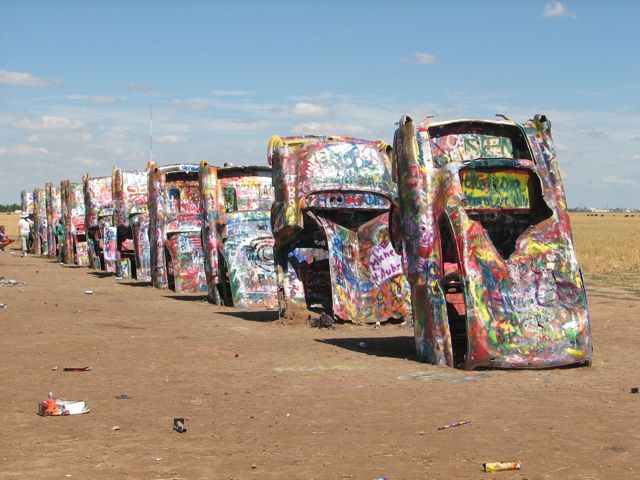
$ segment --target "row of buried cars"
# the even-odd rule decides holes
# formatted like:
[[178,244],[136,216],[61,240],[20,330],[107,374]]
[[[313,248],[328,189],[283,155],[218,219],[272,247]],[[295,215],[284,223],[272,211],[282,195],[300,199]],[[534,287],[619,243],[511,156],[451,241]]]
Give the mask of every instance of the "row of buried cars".
[[380,141],[328,136],[272,137],[268,146],[268,166],[212,166],[207,162],[158,166],[151,161],[145,170],[129,171],[115,168],[110,177],[84,177],[82,183],[63,182],[22,194],[25,211],[32,197],[36,231],[35,254],[56,255],[55,225],[59,219],[64,227],[63,260],[184,293],[206,292],[211,303],[240,307],[277,308],[283,317],[301,309],[356,323],[375,323],[394,319],[413,322],[418,360],[453,367],[538,368],[591,363],[592,352],[589,312],[583,277],[576,259],[564,192],[548,119],[540,114],[522,125],[505,118],[490,120],[425,121],[416,125],[410,117],[401,117],[391,146]]

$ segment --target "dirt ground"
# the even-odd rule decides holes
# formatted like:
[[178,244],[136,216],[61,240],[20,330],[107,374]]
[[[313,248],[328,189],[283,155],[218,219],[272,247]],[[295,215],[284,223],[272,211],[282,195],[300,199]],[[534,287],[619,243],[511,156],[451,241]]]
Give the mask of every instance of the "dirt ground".
[[[639,386],[640,299],[616,290],[591,289],[590,296],[595,351],[593,367],[534,371],[494,371],[468,372],[416,363],[411,329],[390,325],[376,329],[370,326],[339,325],[335,330],[281,324],[271,312],[250,312],[212,306],[197,296],[181,296],[132,281],[120,282],[85,268],[63,267],[52,260],[0,253],[0,276],[26,282],[24,286],[0,287],[2,334],[0,340],[0,479],[372,479],[383,476],[392,479],[636,479],[640,470],[640,394],[630,394],[630,387]],[[64,417],[39,417],[36,408],[50,390],[66,400],[85,400],[92,409],[89,414]],[[521,460],[522,470],[490,474],[482,472],[482,462]],[[172,430],[173,417],[186,417],[186,434]],[[470,419],[471,424],[439,431],[439,425]],[[63,372],[67,366],[91,366],[91,372]],[[127,400],[115,399],[120,392],[132,396]]]

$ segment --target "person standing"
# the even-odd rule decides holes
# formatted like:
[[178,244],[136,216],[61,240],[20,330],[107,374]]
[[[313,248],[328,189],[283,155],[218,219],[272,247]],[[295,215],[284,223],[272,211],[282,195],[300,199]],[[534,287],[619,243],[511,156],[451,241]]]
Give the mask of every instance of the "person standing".
[[24,257],[28,255],[28,248],[29,238],[31,231],[31,223],[28,218],[28,213],[22,212],[18,223],[20,240],[21,241],[22,255]]
[[60,220],[58,220],[55,232],[57,239],[57,252],[61,263],[65,262],[64,261],[63,249],[65,248],[65,229]]

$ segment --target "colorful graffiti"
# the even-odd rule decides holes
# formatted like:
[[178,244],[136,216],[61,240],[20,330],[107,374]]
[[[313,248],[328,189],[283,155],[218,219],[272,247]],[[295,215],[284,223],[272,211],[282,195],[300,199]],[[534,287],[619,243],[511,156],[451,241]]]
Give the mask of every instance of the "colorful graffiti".
[[409,285],[401,270],[399,256],[388,254],[389,238],[389,208],[398,191],[392,177],[391,149],[382,142],[340,137],[282,137],[271,138],[269,146],[269,161],[272,165],[275,196],[271,217],[275,239],[274,250],[281,312],[299,303],[312,310],[323,311],[343,320],[358,322],[386,321],[390,318],[410,319]]
[[582,275],[575,256],[564,192],[552,138],[550,122],[542,115],[522,125],[509,121],[458,121],[415,125],[409,117],[402,118],[395,136],[399,197],[397,206],[393,208],[394,245],[403,252],[406,273],[411,284],[416,346],[419,359],[435,364],[465,367],[537,368],[590,362],[592,353],[588,305]]
[[75,263],[82,266],[89,266],[89,260],[86,242],[85,227],[85,214],[84,187],[83,183],[72,183],[68,180],[61,181],[61,210],[65,231],[65,243],[63,253],[64,262],[68,264]]
[[124,278],[134,277],[140,281],[151,281],[150,260],[150,252],[148,236],[148,172],[144,170],[122,170],[114,167],[112,174],[112,185],[114,204],[114,222],[118,232],[118,239],[116,271],[117,276]]
[[275,308],[277,304],[277,290],[273,256],[273,239],[270,226],[270,209],[274,198],[270,167],[231,167],[221,168],[211,167],[204,160],[200,167],[200,182],[204,227],[205,249],[205,269],[207,273],[209,296],[210,301],[240,308],[251,307]]
[[46,202],[46,191],[36,188],[33,193],[34,209],[34,218],[33,235],[34,239],[33,246],[33,253],[38,256],[48,256],[49,252],[48,247],[48,226]]
[[85,210],[85,231],[87,235],[87,250],[89,258],[89,263],[92,268],[104,270],[110,272],[116,272],[116,258],[107,259],[105,255],[106,239],[113,222],[114,208],[113,210],[112,177],[91,177],[87,174],[83,178]]
[[47,182],[45,186],[46,199],[47,219],[48,226],[47,233],[49,252],[49,257],[54,258],[58,255],[58,250],[59,246],[55,232],[57,226],[59,222],[62,222],[61,213],[61,200],[60,189],[55,187],[51,182]]
[[21,193],[21,207],[22,211],[27,213],[30,215],[34,215],[34,197],[33,192],[28,192],[23,190]]
[[149,227],[151,270],[152,285],[160,289],[172,288],[177,292],[186,293],[207,292],[207,284],[204,267],[204,256],[201,238],[202,222],[200,214],[200,206],[201,200],[198,177],[199,166],[181,164],[158,167],[150,161],[149,168]]

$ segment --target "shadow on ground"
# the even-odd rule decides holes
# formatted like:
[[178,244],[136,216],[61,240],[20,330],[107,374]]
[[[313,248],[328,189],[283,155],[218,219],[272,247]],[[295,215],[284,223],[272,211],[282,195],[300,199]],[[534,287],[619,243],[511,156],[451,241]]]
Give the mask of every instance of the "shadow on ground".
[[195,295],[191,294],[193,295],[165,295],[164,297],[166,298],[183,301],[190,301],[195,302],[199,301],[206,302],[207,300],[207,295]]
[[152,283],[147,281],[135,281],[133,282],[119,282],[120,285],[124,285],[134,287],[147,287],[152,286]]
[[90,271],[89,274],[99,278],[113,277],[115,274],[111,272],[97,271]]
[[[415,360],[415,346],[413,334],[405,336],[386,337],[376,338],[344,338],[316,339],[317,342],[328,344],[356,352],[368,355],[372,355],[381,357],[396,358]],[[360,346],[362,342],[364,346]]]
[[218,311],[217,314],[225,315],[244,320],[259,322],[269,322],[274,321],[278,319],[278,312],[276,311]]

